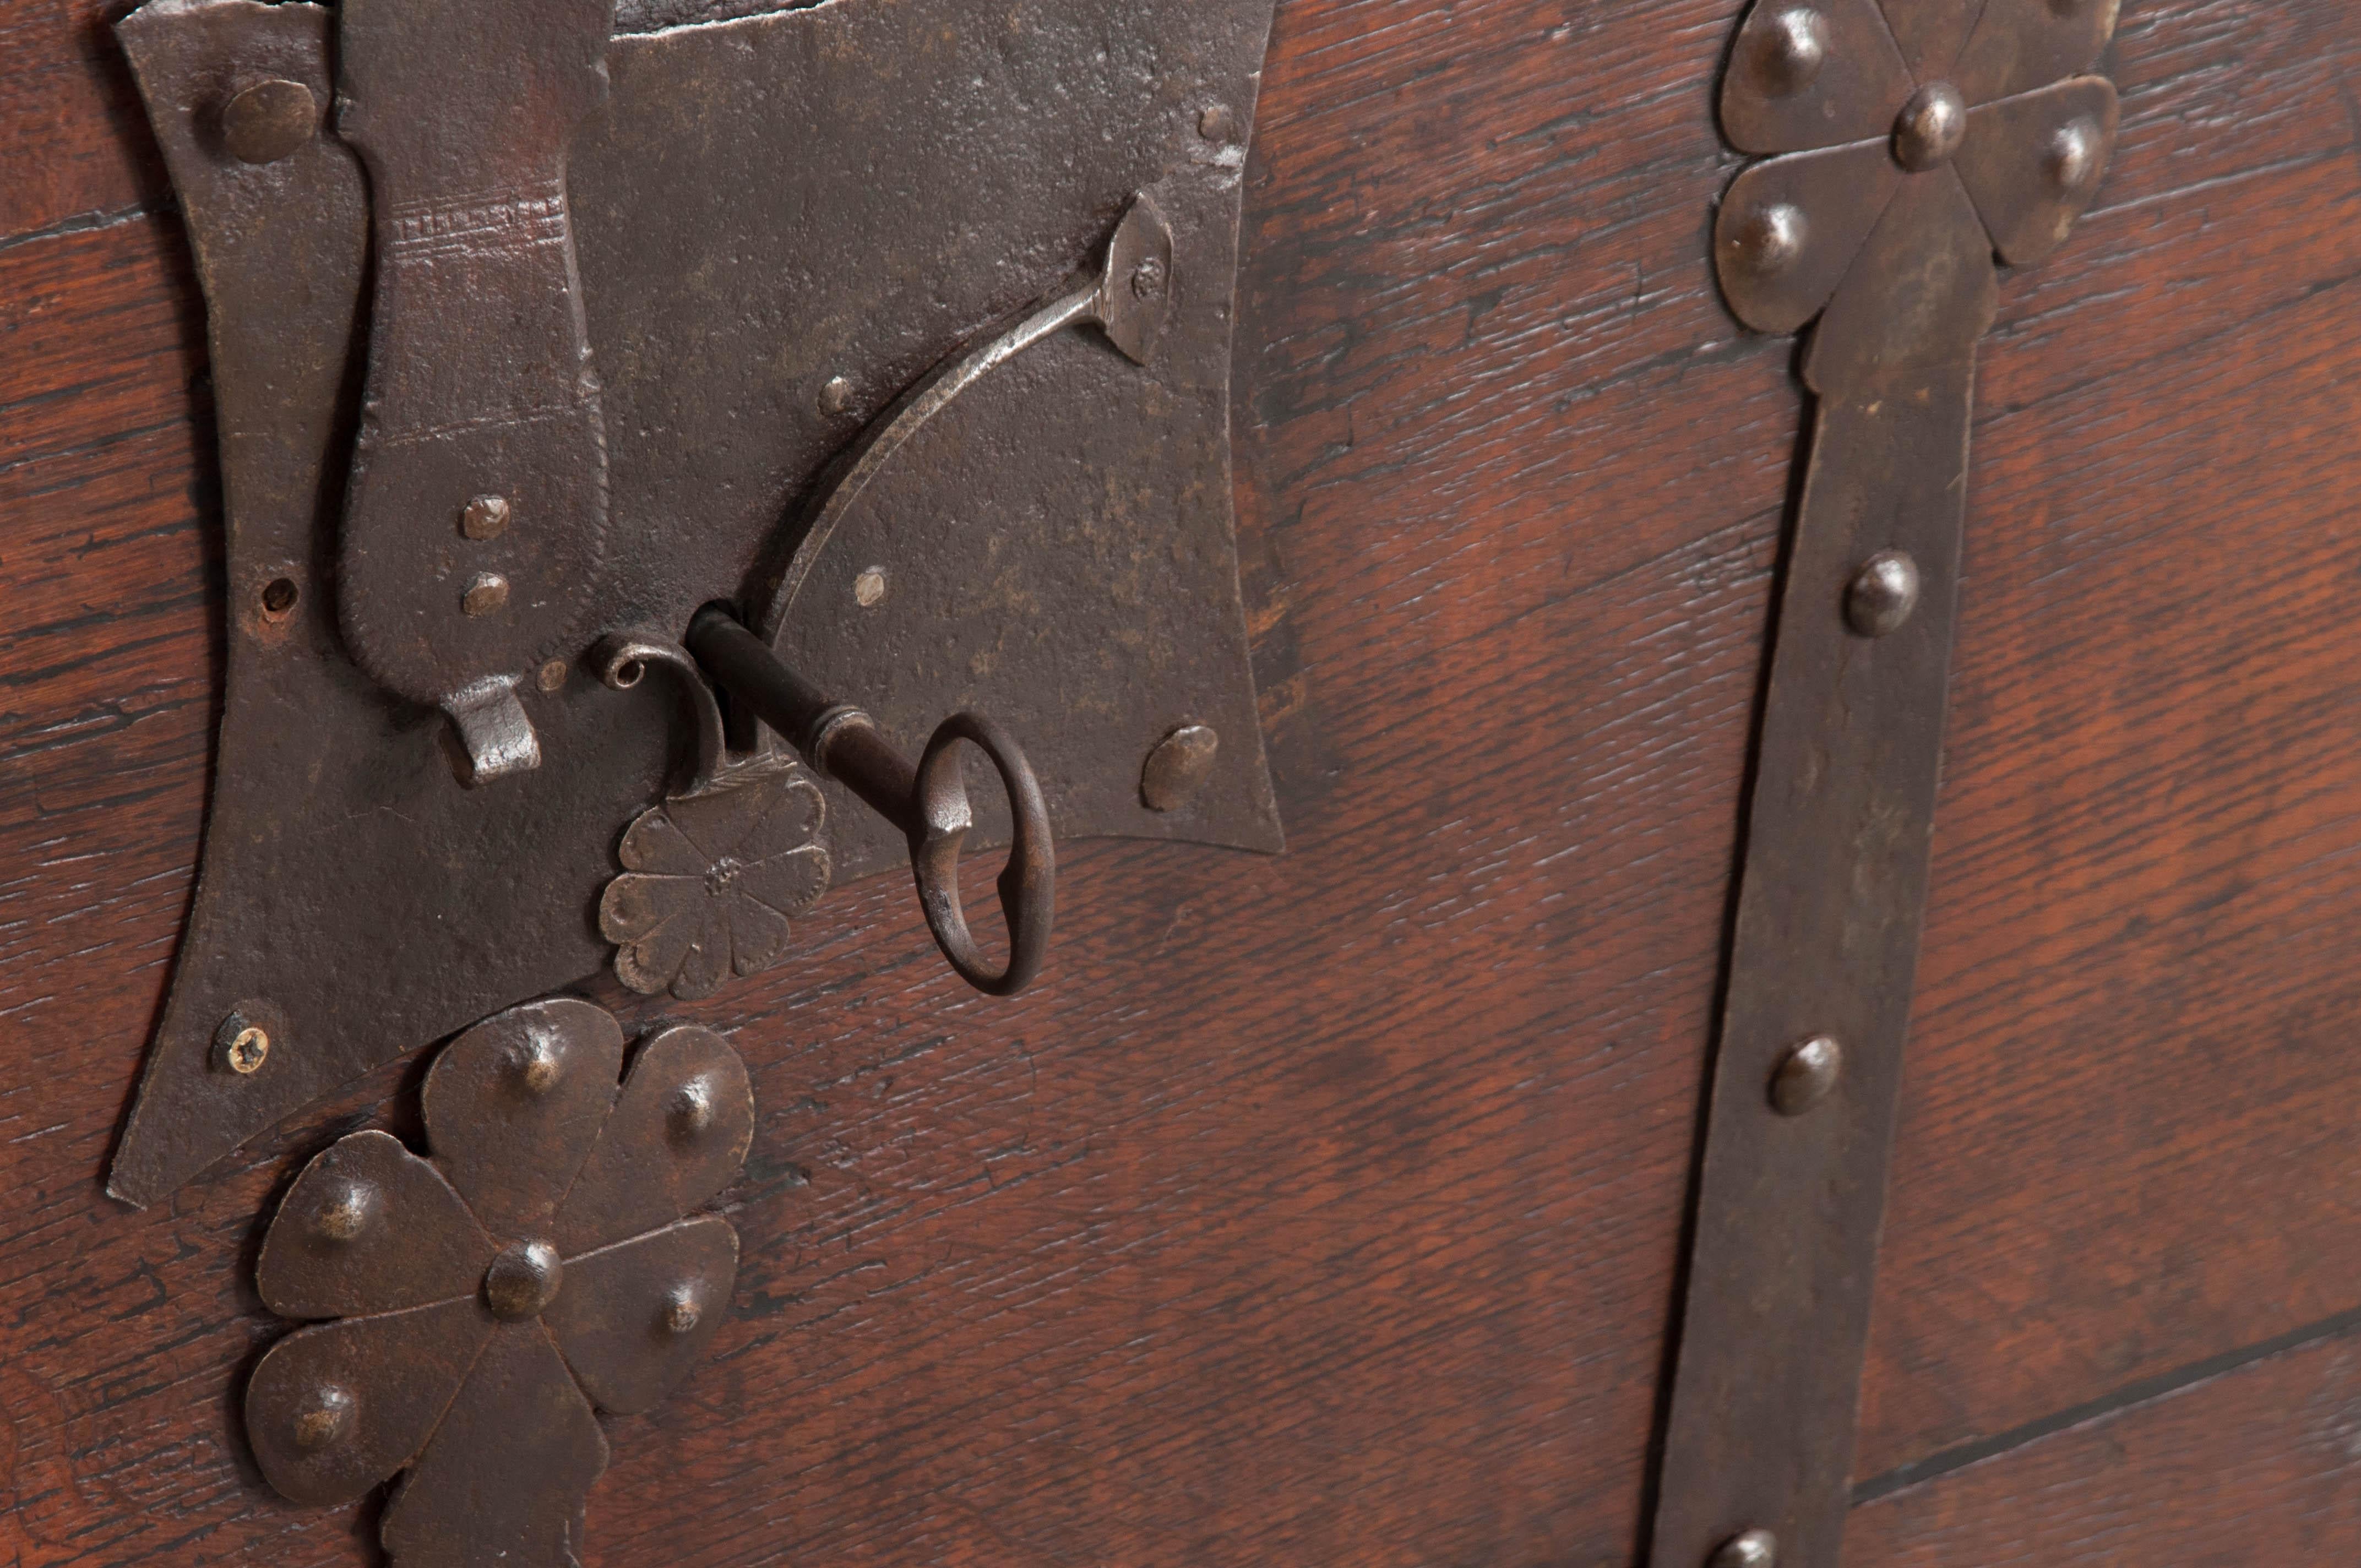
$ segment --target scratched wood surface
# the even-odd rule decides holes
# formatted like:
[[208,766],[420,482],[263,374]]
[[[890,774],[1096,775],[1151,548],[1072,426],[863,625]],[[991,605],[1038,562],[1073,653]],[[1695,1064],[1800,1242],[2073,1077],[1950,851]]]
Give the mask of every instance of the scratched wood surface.
[[[1801,414],[1787,344],[1743,337],[1720,310],[1704,260],[1708,207],[1737,162],[1719,145],[1711,87],[1739,0],[1283,0],[1251,175],[1237,352],[1241,547],[1268,730],[1290,841],[1274,859],[1088,844],[1066,855],[1059,952],[1045,988],[1015,1005],[972,998],[941,972],[895,878],[833,894],[804,930],[807,957],[701,1011],[735,1030],[763,1108],[748,1177],[730,1194],[747,1262],[712,1357],[656,1413],[610,1428],[616,1463],[590,1503],[588,1563],[1331,1563],[1527,1567],[1634,1563],[1772,571]],[[2355,128],[2338,84],[2361,61],[2361,16],[2257,0],[2129,0],[2116,66],[2127,127],[2107,191],[2065,254],[2005,288],[1985,360],[1953,741],[1873,1340],[1851,1563],[1979,1565],[2120,1561],[2034,1523],[2054,1483],[2094,1510],[2170,1497],[2161,1562],[2324,1561],[2359,1547],[2355,1449],[2287,1388],[2342,1388],[2345,1318],[2361,1305],[2345,1124],[2361,928],[2361,627],[2342,610],[2356,578]],[[414,1122],[414,1069],[390,1070],[171,1201],[139,1214],[108,1203],[99,1176],[152,1021],[190,889],[218,675],[217,503],[199,310],[164,187],[97,7],[0,0],[0,1552],[25,1563],[372,1562],[373,1519],[277,1503],[258,1486],[234,1408],[251,1362],[281,1329],[250,1288],[259,1216],[288,1174],[334,1135]],[[2261,1556],[2173,1556],[2285,1496],[2308,1532]]]

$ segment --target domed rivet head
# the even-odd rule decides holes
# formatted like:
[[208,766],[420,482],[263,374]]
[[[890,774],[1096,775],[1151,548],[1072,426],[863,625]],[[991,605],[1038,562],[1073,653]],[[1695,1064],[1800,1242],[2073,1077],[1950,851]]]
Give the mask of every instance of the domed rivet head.
[[1779,9],[1753,34],[1748,64],[1755,85],[1768,97],[1786,97],[1804,90],[1818,76],[1828,56],[1828,21],[1817,10],[1799,5]]
[[1858,635],[1873,638],[1884,637],[1900,629],[1910,619],[1921,596],[1921,576],[1913,559],[1902,552],[1889,551],[1872,555],[1851,580],[1846,592],[1845,611],[1849,624]]
[[1159,741],[1144,761],[1140,791],[1142,805],[1159,814],[1180,809],[1194,800],[1210,776],[1219,751],[1219,735],[1211,726],[1190,724],[1177,728]]
[[1925,171],[1943,165],[1959,150],[1967,131],[1967,106],[1960,92],[1948,82],[1928,82],[1911,95],[1899,114],[1894,131],[1894,153],[1903,167],[1913,171]]
[[507,530],[512,516],[511,503],[506,498],[496,496],[482,496],[471,500],[461,512],[460,526],[463,536],[472,541],[489,541],[498,537]]
[[374,1184],[362,1180],[348,1179],[336,1182],[324,1193],[313,1218],[313,1229],[322,1239],[341,1245],[355,1240],[368,1228],[377,1212],[379,1195]]
[[1752,1528],[1723,1543],[1709,1559],[1706,1568],[1775,1568],[1778,1559],[1776,1538],[1768,1530]]
[[519,1321],[538,1314],[555,1299],[563,1281],[562,1266],[555,1248],[544,1241],[521,1241],[511,1245],[497,1255],[487,1270],[483,1288],[485,1301],[495,1317],[506,1321]]
[[1227,105],[1216,104],[1207,107],[1198,116],[1198,132],[1202,140],[1213,143],[1226,143],[1235,135],[1236,122],[1235,114]]
[[686,1081],[672,1096],[667,1108],[667,1119],[672,1136],[678,1141],[693,1141],[711,1129],[716,1120],[716,1103],[712,1087],[706,1078],[697,1077]]
[[851,411],[856,397],[856,389],[849,378],[840,374],[829,378],[823,386],[818,396],[818,404],[821,413],[831,418],[840,418]]
[[473,576],[461,600],[463,612],[469,617],[480,617],[497,612],[508,603],[511,591],[510,585],[504,577],[497,574],[484,573]]
[[1835,1088],[1841,1075],[1843,1052],[1839,1042],[1831,1036],[1819,1034],[1788,1050],[1773,1072],[1770,1086],[1771,1103],[1780,1114],[1792,1117],[1803,1114],[1823,1101]]
[[258,165],[278,161],[292,155],[313,138],[319,119],[317,101],[305,84],[286,79],[272,79],[251,84],[230,98],[222,107],[221,123],[224,148],[242,162]]
[[665,1297],[661,1320],[664,1332],[676,1336],[686,1334],[694,1330],[701,1320],[701,1309],[694,1283],[684,1283],[674,1288]]
[[299,1450],[315,1451],[335,1442],[349,1432],[353,1425],[357,1403],[349,1389],[332,1384],[324,1384],[313,1388],[298,1404],[292,1423],[292,1438]]
[[2069,122],[2053,134],[2046,152],[2045,169],[2052,189],[2061,196],[2081,195],[2096,180],[2101,159],[2101,129],[2095,121],[2084,115]]
[[1782,203],[1765,205],[1745,215],[1733,230],[1730,240],[1737,265],[1748,273],[1760,277],[1773,276],[1792,268],[1804,255],[1809,229],[1803,211],[1794,204]]
[[562,1076],[563,1059],[554,1041],[544,1036],[535,1034],[511,1046],[503,1055],[503,1064],[512,1082],[527,1094],[537,1097],[544,1095],[556,1085]]

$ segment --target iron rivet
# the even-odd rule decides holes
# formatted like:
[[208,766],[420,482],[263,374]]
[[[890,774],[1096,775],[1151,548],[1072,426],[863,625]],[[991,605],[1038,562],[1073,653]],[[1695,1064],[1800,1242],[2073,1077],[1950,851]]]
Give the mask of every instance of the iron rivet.
[[684,1283],[668,1293],[662,1322],[665,1330],[675,1335],[685,1335],[696,1328],[702,1316],[694,1284]]
[[551,659],[542,665],[537,675],[537,684],[544,693],[554,694],[562,689],[566,683],[570,673],[568,663],[564,659]]
[[1167,268],[1159,258],[1151,256],[1140,259],[1131,275],[1130,287],[1134,296],[1143,301],[1151,301],[1163,297],[1168,286]]
[[511,519],[511,504],[507,499],[497,496],[483,496],[471,500],[462,511],[460,524],[463,535],[472,541],[486,541],[497,538],[506,530]]
[[885,598],[887,587],[886,575],[882,567],[873,566],[863,570],[857,575],[854,584],[854,597],[857,604],[863,609],[873,608]]
[[1905,169],[1920,172],[1942,165],[1959,150],[1967,131],[1967,106],[1960,92],[1948,82],[1935,82],[1919,88],[1904,104],[1894,129],[1894,155]]
[[1140,789],[1142,802],[1150,811],[1168,812],[1184,807],[1195,796],[1212,772],[1220,742],[1216,731],[1205,724],[1188,724],[1173,729],[1151,750],[1144,762]]
[[1751,63],[1759,87],[1769,97],[1787,97],[1805,89],[1817,78],[1826,62],[1828,55],[1828,28],[1826,19],[1817,11],[1806,6],[1791,6],[1773,15],[1757,37]]
[[1708,1568],[1774,1568],[1778,1559],[1777,1541],[1771,1531],[1752,1528],[1723,1543],[1708,1561]]
[[336,1183],[323,1201],[314,1217],[314,1230],[324,1240],[346,1244],[359,1236],[368,1226],[377,1210],[378,1193],[373,1184],[355,1179]]
[[1872,555],[1851,580],[1846,593],[1845,614],[1853,630],[1865,637],[1881,638],[1899,630],[1912,616],[1921,594],[1921,576],[1912,557],[1899,551],[1886,551]]
[[262,1069],[272,1047],[270,1037],[266,1028],[252,1023],[242,1014],[233,1013],[216,1028],[215,1043],[219,1064],[240,1076],[250,1076]]
[[710,1083],[701,1076],[688,1080],[674,1093],[668,1110],[668,1118],[674,1138],[682,1141],[693,1140],[711,1128],[716,1118],[715,1099]]
[[536,1034],[511,1047],[504,1053],[503,1061],[518,1086],[533,1096],[545,1095],[561,1078],[563,1062],[555,1044],[545,1036]]
[[515,1242],[500,1253],[488,1268],[483,1286],[486,1302],[495,1317],[509,1322],[538,1314],[555,1298],[563,1280],[563,1266],[554,1247],[544,1242],[535,1240]]
[[1748,214],[1731,236],[1737,260],[1746,270],[1760,277],[1784,272],[1802,258],[1808,239],[1808,224],[1800,207],[1781,202],[1760,208]]
[[1228,105],[1216,104],[1204,109],[1199,116],[1198,130],[1202,138],[1210,142],[1222,143],[1229,141],[1235,136],[1236,119]]
[[223,107],[221,120],[225,148],[242,162],[259,165],[277,161],[293,154],[311,139],[318,121],[317,104],[310,89],[301,82],[272,78],[249,86],[231,97]]
[[856,393],[853,383],[844,376],[838,375],[828,380],[821,389],[818,400],[818,407],[825,415],[832,418],[843,416],[851,411]]
[[355,1398],[348,1389],[329,1383],[313,1388],[298,1406],[293,1423],[293,1440],[298,1448],[308,1451],[320,1449],[342,1438],[351,1429],[356,1407]]
[[2048,149],[2046,167],[2052,187],[2062,195],[2078,194],[2089,185],[2098,171],[2100,160],[2100,126],[2085,115],[2069,122],[2055,133]]
[[498,611],[505,606],[510,597],[510,585],[505,578],[496,574],[478,574],[471,581],[462,598],[462,609],[469,617],[479,617]]
[[1784,1056],[1773,1074],[1770,1089],[1771,1103],[1781,1115],[1799,1116],[1824,1100],[1835,1089],[1841,1073],[1843,1053],[1839,1043],[1831,1036],[1817,1035],[1796,1046]]

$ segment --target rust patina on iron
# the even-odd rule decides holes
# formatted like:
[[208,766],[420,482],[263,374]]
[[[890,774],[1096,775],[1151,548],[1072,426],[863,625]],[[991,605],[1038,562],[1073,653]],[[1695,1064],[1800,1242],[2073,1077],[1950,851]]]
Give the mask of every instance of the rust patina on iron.
[[2113,35],[2116,0],[1760,0],[1741,26],[1724,87],[1721,122],[1733,144],[1772,157],[1739,175],[1715,225],[1719,271],[1732,311],[1762,332],[1814,329],[1802,373],[1818,400],[1808,470],[1786,566],[1761,733],[1718,1057],[1714,1067],[1650,1561],[1665,1568],[1836,1568],[1844,1525],[1862,1356],[1925,893],[1954,634],[1976,349],[1997,304],[1995,259],[2027,264],[2053,251],[2093,197],[2114,141],[2116,94],[2090,70]]
[[262,1300],[284,1318],[324,1320],[280,1340],[258,1365],[245,1394],[247,1436],[267,1480],[290,1500],[319,1507],[350,1503],[402,1472],[379,1528],[387,1551],[410,1568],[502,1562],[553,1567],[577,1560],[586,1494],[608,1464],[609,1447],[592,1407],[627,1415],[653,1408],[689,1371],[727,1314],[736,1275],[739,1239],[726,1220],[693,1213],[735,1178],[751,1144],[754,1111],[744,1064],[720,1037],[699,1026],[668,1027],[642,1041],[623,1076],[624,1038],[613,1017],[586,1003],[560,998],[509,1010],[460,1035],[434,1063],[422,1091],[430,1157],[422,1158],[385,1132],[354,1133],[316,1157],[293,1184],[266,1237],[256,1273]]
[[[115,1196],[148,1203],[364,1070],[613,961],[596,916],[623,833],[708,743],[667,681],[584,678],[612,634],[640,630],[677,644],[699,605],[733,599],[800,675],[860,699],[884,740],[908,755],[945,714],[990,712],[1026,747],[1054,831],[1279,849],[1237,588],[1228,453],[1230,323],[1240,185],[1272,0],[986,0],[985,5],[830,5],[708,22],[724,7],[620,7],[624,26],[699,23],[606,41],[607,100],[564,139],[564,113],[504,145],[503,175],[544,177],[563,144],[565,213],[595,379],[536,399],[574,444],[594,412],[607,433],[604,541],[577,471],[543,484],[526,462],[403,515],[434,539],[365,535],[402,382],[379,351],[413,324],[418,288],[369,291],[372,187],[335,122],[335,13],[308,4],[157,0],[119,25],[173,181],[206,297],[227,503],[228,663],[204,860],[175,979],[109,1181]],[[1090,305],[929,411],[814,535],[842,466],[954,369],[1042,309],[1088,293]],[[904,862],[907,838],[831,782],[819,841],[840,883]],[[1173,810],[1142,802],[1141,760],[1189,724],[1224,737],[1203,784]],[[403,675],[354,620],[448,623],[459,638]],[[269,1057],[251,1073],[216,1067],[215,1032],[243,1004],[272,1015]],[[401,376],[476,363],[466,315],[427,323]],[[528,18],[551,6],[555,70],[580,77],[584,26],[562,0],[505,0]],[[540,387],[569,351],[565,298],[552,292],[533,362]],[[976,789],[973,844],[1010,841],[1002,791]],[[548,551],[574,551],[564,606],[544,606]],[[355,469],[363,382],[388,397]],[[561,253],[554,207],[530,257]],[[428,428],[445,457],[473,438]],[[458,674],[472,696],[437,707]]]

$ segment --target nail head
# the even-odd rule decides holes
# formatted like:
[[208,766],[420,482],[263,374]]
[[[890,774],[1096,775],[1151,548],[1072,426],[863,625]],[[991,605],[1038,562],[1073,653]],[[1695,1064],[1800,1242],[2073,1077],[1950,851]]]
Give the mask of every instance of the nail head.
[[224,147],[238,160],[254,166],[274,162],[292,155],[311,139],[318,121],[317,103],[310,89],[302,82],[275,78],[257,82],[237,93],[224,104],[221,116]]
[[1188,724],[1175,729],[1156,744],[1144,762],[1140,789],[1142,804],[1154,812],[1169,812],[1181,808],[1195,797],[1213,770],[1220,740],[1215,729],[1202,724]]
[[1832,1036],[1817,1035],[1788,1050],[1774,1071],[1770,1087],[1771,1103],[1780,1114],[1792,1117],[1803,1114],[1822,1102],[1836,1087],[1841,1075],[1843,1057],[1841,1046]]
[[1921,597],[1922,578],[1913,558],[1900,551],[1883,551],[1871,556],[1853,577],[1847,589],[1845,609],[1849,624],[1861,636],[1875,638],[1890,635],[1908,621]]
[[478,574],[471,581],[462,598],[462,610],[470,617],[479,617],[496,612],[506,606],[510,597],[510,585],[504,577],[495,574]]

